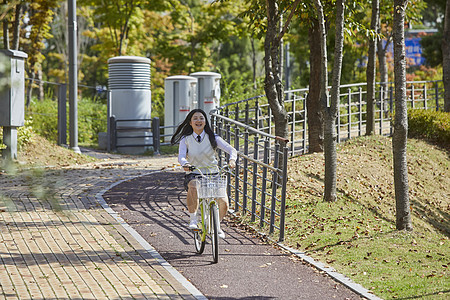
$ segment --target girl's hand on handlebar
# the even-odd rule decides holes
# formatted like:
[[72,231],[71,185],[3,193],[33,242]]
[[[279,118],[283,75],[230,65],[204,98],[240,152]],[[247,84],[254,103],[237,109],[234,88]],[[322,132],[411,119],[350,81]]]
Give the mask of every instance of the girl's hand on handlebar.
[[229,168],[233,169],[234,167],[235,169],[236,164],[235,159],[234,161],[233,159],[229,161],[228,164]]
[[188,172],[188,171],[192,171],[192,166],[190,164],[186,164],[182,166],[184,170]]

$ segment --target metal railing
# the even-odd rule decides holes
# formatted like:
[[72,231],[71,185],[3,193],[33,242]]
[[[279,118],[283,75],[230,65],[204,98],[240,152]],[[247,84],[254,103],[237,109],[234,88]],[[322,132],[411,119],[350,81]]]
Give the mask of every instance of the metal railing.
[[[161,146],[171,145],[170,139],[173,133],[167,134],[165,133],[165,129],[169,128],[174,131],[179,125],[165,126],[161,126],[159,118],[157,117],[150,119],[118,119],[114,116],[110,116],[108,124],[109,128],[107,134],[108,138],[107,145],[107,152],[117,151],[117,148],[126,147],[151,147],[156,155],[161,152]],[[124,142],[127,140],[135,140],[137,139],[144,142]]]
[[[242,123],[212,112],[211,117],[211,122],[215,132],[237,149],[239,162],[234,170],[227,174],[228,183],[227,190],[231,208],[242,216],[248,216],[251,222],[256,223],[263,230],[267,230],[268,234],[278,233],[278,241],[284,241],[286,189],[287,179],[288,140],[271,135]],[[166,127],[160,126],[159,118],[147,119],[128,119],[118,120],[112,115],[110,121],[109,151],[115,151],[120,147],[153,147],[154,153],[159,153],[161,144],[161,132]],[[223,165],[227,159],[224,152],[219,149],[219,165]],[[134,142],[123,142],[130,139]]]
[[[239,162],[234,170],[228,174],[228,191],[230,206],[236,214],[249,218],[251,222],[257,225],[271,235],[277,232],[279,241],[284,241],[286,188],[287,178],[288,140],[268,134],[243,123],[215,113],[211,112],[211,121],[214,131],[237,149]],[[219,149],[219,164],[223,165],[227,158]]]
[[[338,142],[357,136],[365,135],[367,105],[366,98],[366,83],[340,85],[340,100],[336,127]],[[272,113],[265,95],[261,95],[221,106],[218,110],[219,114],[243,123],[269,134],[273,134],[275,130]],[[308,94],[308,88],[285,91],[286,99],[284,103],[288,116],[288,122],[290,145],[290,155],[292,156],[306,153],[308,148],[308,141],[307,110],[306,101]],[[442,81],[412,81],[407,83],[407,107],[417,109],[429,109],[440,110],[443,106],[443,96],[444,90]],[[393,130],[392,123],[392,114],[394,110],[394,83],[378,83],[376,87],[375,120],[375,132],[384,135],[391,135]]]
[[[155,154],[160,154],[160,123],[159,118],[147,119],[125,119],[117,120],[114,115],[110,117],[109,127],[109,133],[108,152],[113,151],[117,151],[117,148],[124,147],[152,147]],[[131,140],[131,142],[123,142],[126,140]]]

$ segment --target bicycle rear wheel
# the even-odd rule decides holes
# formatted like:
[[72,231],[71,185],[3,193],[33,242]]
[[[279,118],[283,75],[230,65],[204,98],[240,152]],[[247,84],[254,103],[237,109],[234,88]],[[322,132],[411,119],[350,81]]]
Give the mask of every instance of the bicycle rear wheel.
[[210,221],[211,229],[211,240],[212,248],[213,262],[216,263],[218,262],[218,230],[219,222],[218,209],[217,204],[213,203],[210,208],[210,217],[211,223]]

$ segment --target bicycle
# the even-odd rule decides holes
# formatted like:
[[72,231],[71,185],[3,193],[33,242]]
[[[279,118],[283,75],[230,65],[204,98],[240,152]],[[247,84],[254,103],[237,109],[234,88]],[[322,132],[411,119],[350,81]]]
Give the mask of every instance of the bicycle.
[[204,252],[207,235],[210,238],[212,247],[213,262],[218,263],[218,233],[220,224],[218,204],[216,200],[218,198],[223,198],[227,197],[226,188],[227,181],[225,176],[220,172],[214,175],[204,175],[201,170],[193,166],[189,168],[191,171],[196,170],[200,171],[200,175],[197,179],[197,193],[199,201],[199,206],[201,214],[201,218],[198,229],[193,230],[195,250],[197,254],[201,254]]

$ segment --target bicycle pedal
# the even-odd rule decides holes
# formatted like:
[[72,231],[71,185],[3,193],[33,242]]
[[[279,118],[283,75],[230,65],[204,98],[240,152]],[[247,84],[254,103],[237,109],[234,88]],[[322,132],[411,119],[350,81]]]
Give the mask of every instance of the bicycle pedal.
[[195,232],[199,232],[202,230],[199,228],[195,228],[197,229],[191,229],[191,231]]

